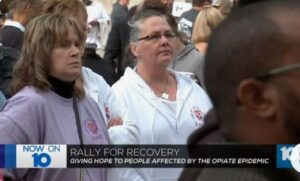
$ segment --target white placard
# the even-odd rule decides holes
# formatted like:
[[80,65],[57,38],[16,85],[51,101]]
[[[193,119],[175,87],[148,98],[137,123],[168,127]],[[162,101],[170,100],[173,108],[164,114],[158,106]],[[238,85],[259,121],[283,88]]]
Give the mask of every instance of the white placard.
[[179,2],[174,2],[173,4],[172,15],[176,17],[182,16],[181,15],[182,13],[191,9],[192,8],[192,4],[191,3]]

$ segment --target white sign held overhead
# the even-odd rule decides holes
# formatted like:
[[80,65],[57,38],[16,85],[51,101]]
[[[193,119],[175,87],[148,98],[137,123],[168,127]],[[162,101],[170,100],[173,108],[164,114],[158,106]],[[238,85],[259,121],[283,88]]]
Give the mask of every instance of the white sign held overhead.
[[172,15],[176,17],[177,17],[181,16],[182,13],[192,8],[192,4],[191,3],[179,2],[174,2],[173,4]]

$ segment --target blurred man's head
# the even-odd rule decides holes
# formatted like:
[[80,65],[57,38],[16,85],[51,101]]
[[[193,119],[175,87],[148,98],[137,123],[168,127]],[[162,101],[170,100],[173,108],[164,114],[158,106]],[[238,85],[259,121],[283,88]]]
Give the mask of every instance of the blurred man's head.
[[37,15],[37,7],[39,6],[40,0],[13,0],[12,5],[11,3],[13,14],[13,19],[14,21],[18,21],[20,23],[24,26],[32,19]]
[[274,0],[255,4],[238,10],[223,23],[212,36],[210,40],[206,57],[205,68],[205,82],[207,90],[215,107],[218,119],[221,123],[221,129],[229,139],[237,141],[252,143],[298,143],[300,135],[300,126],[298,122],[300,115],[298,109],[300,105],[300,67],[294,69],[286,66],[296,66],[300,64],[300,35],[298,31],[300,24],[297,17],[300,17],[300,2],[293,0],[278,1]]
[[163,3],[167,5],[169,5],[173,3],[175,1],[173,0],[161,0],[162,2]]
[[87,13],[86,9],[84,5],[81,1],[77,0],[45,0],[47,1],[43,1],[39,10],[42,15],[47,13],[54,14],[59,14],[67,16],[70,16],[78,20],[81,25],[82,25],[84,31],[85,28],[86,30],[87,24]]
[[167,7],[169,12],[172,12],[172,8],[173,6],[174,0],[161,0],[163,4],[165,4]]
[[5,15],[3,14],[8,13],[10,4],[10,1],[8,0],[1,0],[0,3],[0,10],[2,15]]

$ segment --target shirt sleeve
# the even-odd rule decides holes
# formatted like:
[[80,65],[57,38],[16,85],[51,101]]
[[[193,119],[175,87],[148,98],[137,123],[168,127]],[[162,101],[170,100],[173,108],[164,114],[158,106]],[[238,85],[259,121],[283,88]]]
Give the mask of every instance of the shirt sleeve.
[[[41,115],[43,110],[42,101],[39,97],[23,96],[19,96],[17,97],[12,97],[3,108],[0,113],[0,144],[36,144],[40,143],[42,137],[41,133],[43,132],[42,125],[43,120]],[[3,169],[3,174],[4,178],[11,180],[22,180],[28,173],[28,169]]]
[[41,106],[39,98],[21,96],[19,97],[13,97],[9,99],[7,103],[3,109],[0,113],[0,144],[25,144],[32,143],[30,144],[39,143],[42,136],[41,134],[43,125],[42,120],[43,122],[41,111],[42,113],[43,106]]
[[119,89],[119,87],[116,83],[112,88],[113,95],[115,99],[116,99],[118,104],[114,106],[119,106],[119,110],[120,108],[122,113],[123,124],[122,125],[110,127],[108,131],[109,133],[110,139],[113,144],[139,144],[139,131],[137,127],[137,125],[135,121],[128,112],[127,105],[122,94],[123,93],[122,89]]

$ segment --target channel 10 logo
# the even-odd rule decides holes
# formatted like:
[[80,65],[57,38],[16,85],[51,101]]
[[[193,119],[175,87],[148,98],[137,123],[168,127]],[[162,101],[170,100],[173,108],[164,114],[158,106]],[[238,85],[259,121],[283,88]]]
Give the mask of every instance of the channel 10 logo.
[[296,145],[290,145],[284,144],[286,145],[277,145],[277,168],[293,168],[299,172],[300,172],[300,144]]
[[19,168],[66,168],[66,145],[17,145],[16,151],[16,167]]

